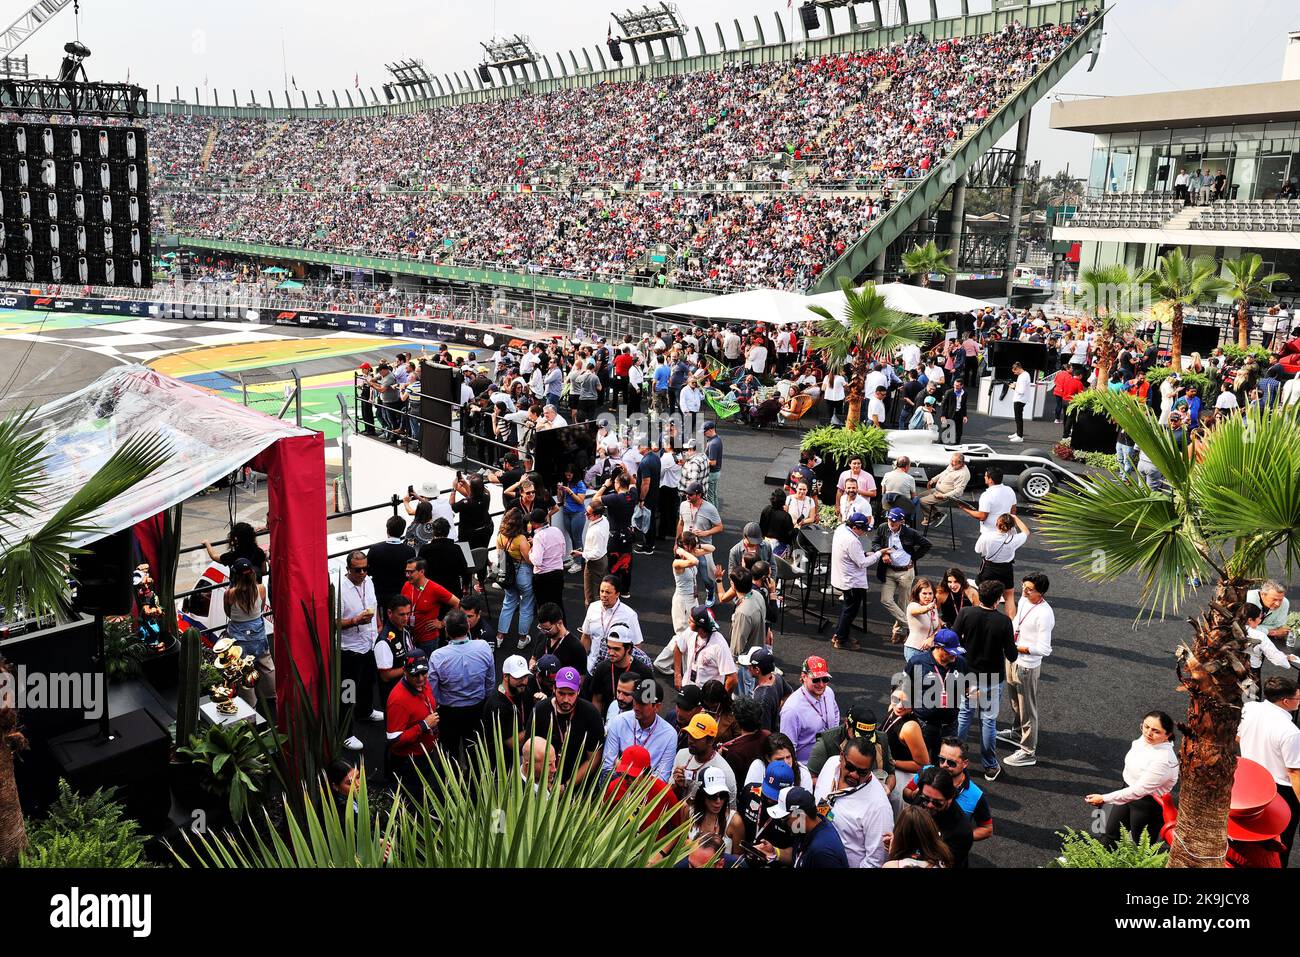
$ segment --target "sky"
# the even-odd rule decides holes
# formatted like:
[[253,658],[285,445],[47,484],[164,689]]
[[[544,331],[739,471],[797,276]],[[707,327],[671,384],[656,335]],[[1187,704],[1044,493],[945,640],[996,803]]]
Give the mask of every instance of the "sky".
[[[185,99],[193,99],[195,86],[208,103],[213,89],[229,104],[233,87],[244,103],[252,89],[264,104],[268,88],[279,98],[289,74],[314,104],[314,90],[345,90],[356,83],[377,89],[389,78],[384,63],[419,57],[433,73],[472,69],[483,58],[480,43],[497,34],[524,33],[542,55],[602,43],[613,11],[643,4],[596,0],[477,0],[468,3],[443,0],[227,0],[200,3],[188,0],[81,0],[80,38],[93,52],[85,67],[91,80],[136,82],[171,99],[178,84]],[[1093,72],[1087,72],[1087,56],[1057,85],[1053,95],[1122,95],[1279,80],[1288,30],[1300,30],[1300,4],[1292,0],[1118,0],[1108,17],[1101,55]],[[740,18],[747,38],[754,35],[753,16],[758,13],[770,39],[776,12],[788,21],[793,11],[781,0],[679,0],[678,6],[689,28],[700,26],[711,51],[717,48],[713,22],[722,21],[729,45],[735,46],[734,18]],[[1076,174],[1086,174],[1091,135],[1049,130],[1050,95],[1033,110],[1029,160],[1041,159],[1044,175],[1068,167]],[[71,6],[15,52],[29,56],[33,76],[56,73],[64,44],[78,34]],[[29,7],[29,0],[4,0],[0,15],[6,25]],[[958,14],[961,0],[937,0],[940,16]],[[910,0],[914,19],[929,8],[926,0]],[[988,10],[993,0],[969,0],[972,12]],[[883,0],[886,12],[897,3]]]

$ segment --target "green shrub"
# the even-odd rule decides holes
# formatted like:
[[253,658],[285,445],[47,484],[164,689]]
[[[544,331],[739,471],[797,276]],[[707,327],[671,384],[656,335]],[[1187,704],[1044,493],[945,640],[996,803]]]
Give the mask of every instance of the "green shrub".
[[886,460],[888,451],[888,442],[884,431],[873,426],[861,426],[851,431],[842,427],[826,425],[809,431],[804,435],[801,445],[802,451],[812,451],[828,460],[845,462],[855,455],[863,456],[864,465],[880,463]]
[[1075,395],[1068,404],[1068,411],[1077,414],[1085,411],[1094,414],[1109,417],[1101,403],[1101,396],[1105,394],[1102,390],[1089,389]]
[[1237,361],[1249,357],[1254,357],[1261,366],[1266,368],[1272,361],[1271,353],[1262,346],[1250,346],[1244,349],[1234,344],[1226,344],[1222,347],[1224,355],[1230,360]]
[[46,817],[29,831],[29,846],[20,859],[20,867],[55,868],[131,868],[148,866],[144,859],[144,838],[140,835],[138,823],[125,815],[123,807],[115,799],[116,789],[97,790],[87,797],[76,793],[65,780],[59,780],[57,798]]
[[[1207,395],[1212,383],[1208,376],[1192,372],[1184,371],[1179,373],[1181,386],[1185,386],[1196,385],[1201,396]],[[1146,373],[1145,379],[1154,388],[1158,388],[1163,381],[1173,374],[1173,370],[1168,367],[1160,367],[1152,369]]]
[[139,640],[130,617],[104,621],[105,650],[104,659],[104,670],[107,681],[114,684],[139,676],[141,672],[141,662],[145,656],[147,649],[145,644]]
[[1077,451],[1073,453],[1073,459],[1089,467],[1105,469],[1116,475],[1121,471],[1117,455],[1113,453]]
[[1108,848],[1096,838],[1085,832],[1067,828],[1065,832],[1057,832],[1062,839],[1061,854],[1048,866],[1078,869],[1126,868],[1164,868],[1168,855],[1167,849],[1162,842],[1152,843],[1147,832],[1143,831],[1140,841],[1135,841],[1127,829],[1121,827],[1120,837],[1113,848]]
[[232,819],[237,822],[244,818],[254,797],[264,793],[272,772],[269,755],[275,752],[274,731],[259,732],[249,721],[240,721],[230,724],[209,726],[191,738],[189,746],[177,749],[177,754],[199,766],[202,772],[202,785],[206,791],[227,801]]

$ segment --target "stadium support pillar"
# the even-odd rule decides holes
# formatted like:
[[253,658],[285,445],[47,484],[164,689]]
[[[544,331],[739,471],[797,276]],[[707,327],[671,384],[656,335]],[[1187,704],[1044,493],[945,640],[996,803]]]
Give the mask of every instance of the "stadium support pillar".
[[872,269],[872,281],[881,282],[885,281],[885,276],[887,249],[882,251],[874,262]]
[[1016,153],[1014,159],[1011,203],[1008,220],[1009,230],[1006,273],[1005,293],[1009,301],[1013,291],[1015,269],[1018,264],[1019,236],[1023,197],[1026,157],[1030,126],[1031,110],[1027,110],[1020,120],[1017,129]]
[[953,186],[951,213],[952,219],[951,255],[949,257],[949,264],[954,272],[945,278],[945,291],[955,294],[957,277],[956,272],[960,259],[961,248],[964,232],[964,213],[967,176],[963,174]]

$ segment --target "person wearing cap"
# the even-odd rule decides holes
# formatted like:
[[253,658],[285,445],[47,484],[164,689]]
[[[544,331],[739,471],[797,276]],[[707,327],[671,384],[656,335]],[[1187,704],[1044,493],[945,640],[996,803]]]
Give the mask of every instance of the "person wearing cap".
[[535,734],[547,738],[561,755],[559,778],[562,786],[580,783],[599,766],[604,738],[604,721],[599,711],[590,702],[579,697],[583,679],[577,669],[565,665],[556,672],[554,680],[554,691],[549,699],[537,703],[533,714]]
[[839,725],[841,716],[834,692],[830,685],[831,677],[825,659],[818,656],[812,656],[804,660],[801,671],[801,687],[788,697],[781,709],[780,730],[795,744],[795,760],[806,764],[819,733]]
[[856,650],[861,646],[851,635],[853,623],[867,601],[868,583],[867,571],[881,560],[881,551],[865,552],[863,543],[870,526],[868,514],[856,512],[848,516],[848,520],[836,528],[833,534],[830,565],[831,583],[841,594],[841,608],[839,617],[831,638],[832,646],[842,650]]
[[769,732],[779,731],[781,706],[793,690],[783,676],[777,672],[775,658],[769,646],[759,645],[750,648],[747,653],[737,658],[737,664],[749,671],[749,678],[753,683],[751,695],[762,709],[762,727]]
[[896,644],[903,642],[909,629],[908,617],[905,608],[916,575],[915,566],[932,549],[932,543],[923,535],[906,524],[906,512],[894,506],[886,514],[886,522],[875,530],[874,545],[881,557],[876,576],[881,583],[881,604],[894,620],[891,630],[891,640]]
[[734,847],[751,846],[776,834],[777,824],[770,814],[771,809],[776,805],[782,791],[787,790],[795,783],[794,772],[789,764],[780,760],[773,760],[767,764],[761,777],[741,791],[735,812],[728,826],[728,835]]
[[893,761],[883,735],[878,733],[876,716],[867,697],[858,697],[853,701],[844,717],[842,725],[819,734],[808,761],[809,770],[816,780],[830,758],[841,753],[845,742],[854,738],[863,738],[871,741],[877,751],[875,767],[883,773],[886,792],[892,795],[895,783],[895,772]]
[[547,654],[537,660],[534,672],[534,679],[532,684],[534,703],[550,698],[554,692],[554,679],[560,668],[565,666],[555,655]]
[[700,605],[693,608],[690,615],[690,629],[678,633],[672,638],[674,687],[679,690],[688,685],[702,686],[710,680],[721,680],[729,691],[735,691],[737,667],[730,647],[718,628],[712,614],[706,606]]
[[886,407],[886,400],[888,393],[888,387],[883,383],[879,383],[868,393],[869,397],[867,415],[868,422],[877,428],[889,429],[889,422]]
[[484,705],[495,686],[495,666],[492,647],[486,642],[471,640],[468,635],[468,622],[462,610],[454,609],[444,615],[444,631],[447,643],[433,652],[429,660],[429,683],[439,703],[442,744],[449,756],[458,757],[481,729]]
[[634,745],[645,749],[649,756],[649,766],[654,776],[665,782],[671,781],[674,761],[678,748],[678,731],[660,715],[663,699],[663,689],[655,679],[642,677],[638,680],[633,692],[632,709],[610,719],[605,730],[606,735],[603,762],[604,771],[615,770],[615,761]]
[[737,786],[735,776],[730,766],[717,751],[715,745],[718,729],[717,721],[708,713],[700,712],[693,717],[684,729],[687,740],[686,747],[678,751],[674,759],[670,782],[678,797],[688,802],[692,800],[704,772],[710,767],[719,769],[726,777],[728,793],[733,805],[736,801]]
[[780,849],[770,840],[756,841],[754,847],[766,857],[769,864],[784,863],[797,868],[824,868],[837,869],[851,867],[849,857],[837,827],[822,811],[814,795],[804,787],[786,787],[768,813],[778,828],[790,837],[790,846]]
[[723,460],[723,441],[716,428],[716,423],[712,421],[706,421],[703,426],[702,431],[705,438],[705,453],[708,460],[709,468],[706,498],[715,508],[719,507],[718,487]]
[[583,697],[591,701],[602,715],[613,700],[618,682],[625,677],[651,678],[653,674],[653,667],[649,661],[633,657],[641,635],[614,624],[605,637],[605,655],[593,666],[584,683]]
[[1001,769],[996,753],[996,720],[999,713],[1007,663],[1016,661],[1018,653],[1012,619],[996,609],[996,605],[1002,596],[1002,582],[989,580],[979,584],[979,606],[967,606],[957,616],[953,628],[965,649],[966,671],[971,687],[961,700],[956,736],[964,742],[977,713],[981,731],[981,756],[986,780],[991,782],[1000,775]]
[[501,738],[507,757],[513,756],[530,732],[530,722],[534,700],[529,692],[532,676],[528,663],[521,655],[511,655],[502,663],[502,681],[487,698],[484,709],[484,726],[490,736],[494,734]]
[[[704,484],[698,481],[693,481],[685,487],[686,496],[679,508],[676,538],[680,540],[686,530],[693,531],[701,542],[713,544],[713,537],[724,530],[721,517],[717,507],[706,501]],[[698,566],[698,587],[705,597],[708,604],[716,593],[714,556],[710,555],[701,556]]]
[[374,436],[378,434],[375,428],[375,393],[372,364],[368,362],[362,362],[359,367],[358,373],[355,377],[356,398],[360,406],[360,412],[363,423],[362,435]]
[[432,514],[425,522],[432,523],[440,517],[445,518],[449,525],[453,524],[455,520],[455,515],[448,503],[440,498],[438,486],[434,481],[425,481],[415,489],[414,497],[409,490],[403,497],[406,513],[410,516],[415,516],[420,503],[428,503]]
[[928,654],[913,658],[906,666],[906,682],[904,686],[908,699],[913,703],[913,712],[922,725],[922,733],[928,754],[937,754],[942,738],[956,735],[959,709],[967,693],[965,652],[956,633],[943,628],[934,636],[933,645]]
[[772,564],[772,549],[763,536],[761,526],[756,522],[749,522],[744,526],[741,539],[728,552],[727,571],[733,571],[742,567],[742,563],[747,557],[751,562],[762,561]]
[[239,690],[240,695],[249,705],[256,706],[256,698],[275,699],[275,668],[263,618],[268,609],[266,586],[258,582],[256,569],[248,558],[240,557],[231,564],[231,580],[222,597],[227,617],[226,637],[232,639],[242,650],[244,654],[254,658],[258,678],[255,687],[242,686]]
[[[643,641],[639,618],[635,610],[622,601],[619,595],[619,582],[613,575],[607,575],[601,579],[597,598],[588,607],[579,631],[580,640],[587,653],[587,671],[593,671],[600,660],[607,657],[606,640],[612,631],[617,630],[626,636],[626,641],[638,647]],[[653,664],[639,647],[634,649],[634,657],[646,664]]]
[[663,468],[662,459],[651,444],[647,434],[641,433],[636,436],[635,445],[640,455],[635,471],[636,479],[635,484],[640,506],[649,513],[649,524],[644,536],[644,541],[636,546],[636,552],[649,555],[654,553],[660,523],[658,513],[660,498],[660,485]]
[[[389,693],[385,710],[390,774],[408,790],[418,791],[421,784],[416,762],[424,762],[426,754],[432,756],[439,743],[440,720],[437,701],[428,681],[429,667],[426,656],[417,648],[405,656],[402,668],[402,676]],[[419,764],[427,778],[430,772],[428,765]]]
[[892,831],[894,816],[893,807],[885,788],[875,776],[879,750],[873,737],[851,737],[846,739],[840,752],[828,758],[816,780],[814,796],[820,804],[827,807],[826,818],[834,823],[844,846],[850,867],[879,868],[886,859],[885,837]]
[[657,825],[659,837],[666,840],[673,831],[688,822],[688,808],[676,795],[668,784],[655,773],[653,760],[648,750],[642,745],[633,744],[628,746],[606,767],[613,772],[604,790],[604,799],[608,802],[623,801],[629,791],[637,787],[639,781],[648,775],[652,777],[641,807],[650,807],[649,813],[640,830]]

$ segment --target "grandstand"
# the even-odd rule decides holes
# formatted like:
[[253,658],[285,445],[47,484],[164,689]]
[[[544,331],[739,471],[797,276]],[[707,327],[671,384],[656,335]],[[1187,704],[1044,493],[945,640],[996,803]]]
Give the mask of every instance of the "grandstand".
[[855,278],[950,189],[973,163],[1085,52],[1099,22],[1081,2],[999,4],[994,12],[770,46],[667,64],[681,69],[642,79],[635,70],[610,71],[531,92],[523,86],[488,97],[464,94],[384,109],[326,110],[210,109],[164,104],[150,122],[161,234],[169,222],[184,244],[322,263],[358,265],[396,274],[521,285],[520,279],[567,281],[569,291],[603,297],[607,288],[632,291],[608,296],[648,305],[756,285],[815,291],[830,287],[841,274]]

